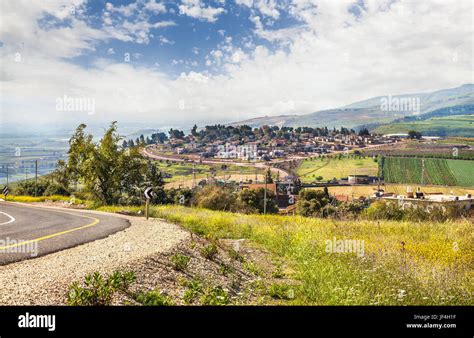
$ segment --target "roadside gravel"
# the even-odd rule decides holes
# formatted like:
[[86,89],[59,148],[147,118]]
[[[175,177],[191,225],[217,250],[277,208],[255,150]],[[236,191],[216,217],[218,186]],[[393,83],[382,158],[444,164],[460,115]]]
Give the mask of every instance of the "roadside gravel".
[[[96,271],[109,273],[124,266],[128,266],[152,255],[169,251],[182,242],[190,238],[190,234],[178,226],[158,219],[146,219],[137,217],[113,214],[115,216],[130,220],[131,226],[106,238],[37,258],[0,266],[0,305],[57,305],[64,304],[65,296],[69,284],[76,280],[80,280],[89,273]],[[86,211],[90,213],[102,213],[97,211]]]

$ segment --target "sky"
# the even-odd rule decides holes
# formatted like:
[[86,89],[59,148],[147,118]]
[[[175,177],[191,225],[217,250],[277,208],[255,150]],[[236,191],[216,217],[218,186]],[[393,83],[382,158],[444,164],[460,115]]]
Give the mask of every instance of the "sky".
[[138,123],[168,126],[228,122],[267,115],[302,114],[339,107],[370,97],[433,91],[473,82],[473,0],[396,1],[392,0],[185,0],[165,1],[155,0],[117,1],[95,0],[2,0],[0,4],[0,127],[12,125],[28,128],[68,125],[82,122],[99,123],[116,120],[120,123]]

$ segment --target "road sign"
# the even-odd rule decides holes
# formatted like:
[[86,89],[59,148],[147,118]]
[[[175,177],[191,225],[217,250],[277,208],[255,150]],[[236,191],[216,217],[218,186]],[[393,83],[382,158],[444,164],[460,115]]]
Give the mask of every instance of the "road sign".
[[8,196],[9,192],[8,186],[5,186],[2,191],[3,195],[6,197]]
[[152,198],[154,194],[153,189],[151,187],[147,187],[149,188],[146,188],[144,194],[146,198],[147,200],[148,198],[148,200]]
[[146,218],[147,220],[149,217],[149,204],[150,200],[154,195],[155,197],[155,193],[154,193],[152,188],[150,187],[149,187],[145,189],[144,194],[146,198],[145,210]]

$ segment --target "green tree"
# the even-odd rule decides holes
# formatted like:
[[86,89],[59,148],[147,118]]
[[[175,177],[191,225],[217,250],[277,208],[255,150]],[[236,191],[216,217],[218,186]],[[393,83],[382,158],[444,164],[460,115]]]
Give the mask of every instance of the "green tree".
[[272,173],[271,172],[270,168],[268,168],[265,175],[265,179],[266,183],[273,183]]
[[421,132],[419,132],[414,130],[410,130],[409,132],[408,130],[408,138],[411,139],[421,139],[422,137],[422,136]]
[[[264,213],[264,196],[265,188],[260,188],[258,189],[245,189],[240,192],[238,198],[242,205],[242,211]],[[275,194],[271,191],[267,189],[267,196],[266,213],[278,213],[278,208]]]
[[324,191],[318,190],[313,190],[303,189],[299,194],[299,199],[297,203],[297,212],[301,215],[306,216],[310,216],[314,217],[327,215],[327,213],[323,215],[323,211],[326,206],[330,203],[330,199],[328,195]]

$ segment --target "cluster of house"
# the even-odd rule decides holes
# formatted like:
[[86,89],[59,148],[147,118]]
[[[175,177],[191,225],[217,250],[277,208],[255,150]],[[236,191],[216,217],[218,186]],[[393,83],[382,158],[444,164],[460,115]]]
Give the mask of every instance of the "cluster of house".
[[390,137],[386,137],[378,135],[369,135],[363,136],[355,134],[338,134],[330,136],[320,136],[314,137],[308,133],[303,133],[297,138],[286,139],[284,138],[269,138],[265,136],[258,140],[246,142],[238,141],[230,139],[226,140],[217,140],[204,144],[196,142],[195,138],[191,134],[182,139],[171,139],[167,145],[175,154],[198,154],[203,157],[207,158],[212,157],[224,159],[263,160],[268,160],[278,158],[283,158],[288,155],[303,154],[325,154],[337,151],[347,151],[355,149],[365,148],[369,145],[379,145],[396,143],[401,139],[396,136]]

